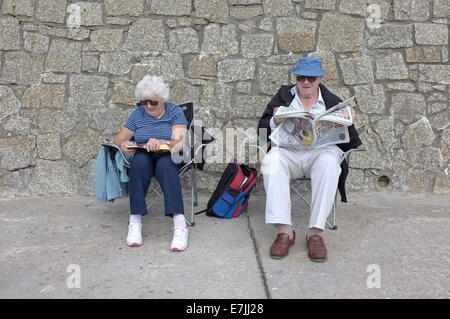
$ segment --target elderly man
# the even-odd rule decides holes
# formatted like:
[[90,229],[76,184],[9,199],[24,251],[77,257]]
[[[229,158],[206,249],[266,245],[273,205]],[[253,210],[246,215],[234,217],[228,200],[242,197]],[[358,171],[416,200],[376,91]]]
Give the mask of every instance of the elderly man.
[[[278,234],[270,249],[271,258],[279,259],[288,255],[289,247],[295,243],[295,233],[291,220],[290,180],[306,176],[311,178],[312,190],[312,198],[310,215],[306,241],[308,249],[308,255],[312,261],[318,262],[325,261],[327,257],[327,250],[322,236],[328,216],[331,211],[338,183],[343,202],[345,200],[344,184],[348,169],[347,162],[341,160],[343,152],[358,147],[361,143],[359,136],[354,126],[349,126],[350,143],[331,145],[323,147],[305,146],[300,145],[293,148],[285,148],[274,145],[265,157],[262,164],[266,197],[266,223],[278,225]],[[322,60],[311,57],[302,57],[297,62],[295,67],[290,70],[296,77],[296,85],[282,86],[267,106],[259,122],[258,129],[267,129],[267,137],[282,121],[274,117],[279,106],[286,106],[316,114],[320,114],[342,101],[339,97],[330,92],[321,82],[327,72],[322,70]]]

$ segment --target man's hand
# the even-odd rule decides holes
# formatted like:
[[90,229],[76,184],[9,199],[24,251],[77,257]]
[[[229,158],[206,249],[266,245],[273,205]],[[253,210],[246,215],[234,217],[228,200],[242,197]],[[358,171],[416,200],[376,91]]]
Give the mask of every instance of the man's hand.
[[279,119],[275,118],[277,117],[275,116],[279,108],[280,107],[275,107],[273,112],[274,116],[273,118],[274,120],[275,125],[277,125],[277,126],[281,124],[285,119],[286,118]]

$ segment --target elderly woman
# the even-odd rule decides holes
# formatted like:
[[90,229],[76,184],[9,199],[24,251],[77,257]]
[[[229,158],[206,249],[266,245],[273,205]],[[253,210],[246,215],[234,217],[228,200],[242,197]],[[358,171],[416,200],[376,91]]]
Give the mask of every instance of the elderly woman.
[[[187,248],[188,236],[188,229],[185,221],[181,185],[178,173],[178,166],[172,161],[171,152],[160,152],[160,145],[167,145],[172,152],[179,152],[183,147],[188,123],[181,108],[177,105],[166,101],[169,96],[169,89],[160,77],[146,75],[137,85],[135,92],[135,97],[139,102],[136,108],[131,114],[124,126],[114,139],[113,143],[119,146],[124,153],[133,155],[129,175],[130,216],[127,239],[127,246],[140,246],[142,242],[142,227],[141,216],[147,215],[145,197],[152,177],[155,176],[161,186],[164,195],[165,215],[173,217],[174,233],[171,247],[171,251],[182,251]],[[130,141],[134,136],[136,144],[145,146],[145,150],[136,151],[126,147],[135,144]]]

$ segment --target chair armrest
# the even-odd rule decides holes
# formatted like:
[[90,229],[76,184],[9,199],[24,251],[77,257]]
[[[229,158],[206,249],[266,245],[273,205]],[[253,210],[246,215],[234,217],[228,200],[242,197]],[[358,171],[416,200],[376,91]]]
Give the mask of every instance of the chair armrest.
[[345,159],[348,162],[349,155],[353,152],[362,152],[367,150],[364,148],[354,148],[352,149],[351,149],[345,152],[344,153],[342,161]]
[[114,153],[115,152],[119,151],[124,161],[124,166],[130,169],[129,156],[128,157],[124,154],[120,148],[120,147],[115,144],[111,142],[104,142],[100,144],[103,145],[101,146],[108,148],[113,149]]

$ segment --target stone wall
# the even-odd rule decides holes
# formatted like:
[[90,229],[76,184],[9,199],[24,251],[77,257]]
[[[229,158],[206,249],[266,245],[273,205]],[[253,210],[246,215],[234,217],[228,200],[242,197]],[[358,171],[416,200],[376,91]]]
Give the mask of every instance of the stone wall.
[[[60,193],[94,195],[93,169],[100,142],[115,135],[134,107],[134,87],[144,74],[162,75],[171,87],[171,101],[178,103],[192,99],[196,103],[197,117],[206,126],[224,130],[231,127],[254,128],[265,106],[281,84],[295,83],[288,70],[299,57],[308,55],[322,58],[328,74],[324,83],[343,99],[356,94],[359,104],[356,124],[367,151],[352,155],[348,188],[355,190],[386,189],[405,192],[450,193],[449,171],[450,137],[449,118],[450,70],[448,53],[450,2],[446,0],[145,0],[101,0],[81,1],[59,0],[0,0],[0,195],[41,194]],[[223,165],[210,164],[199,176],[201,188],[214,188]]]

